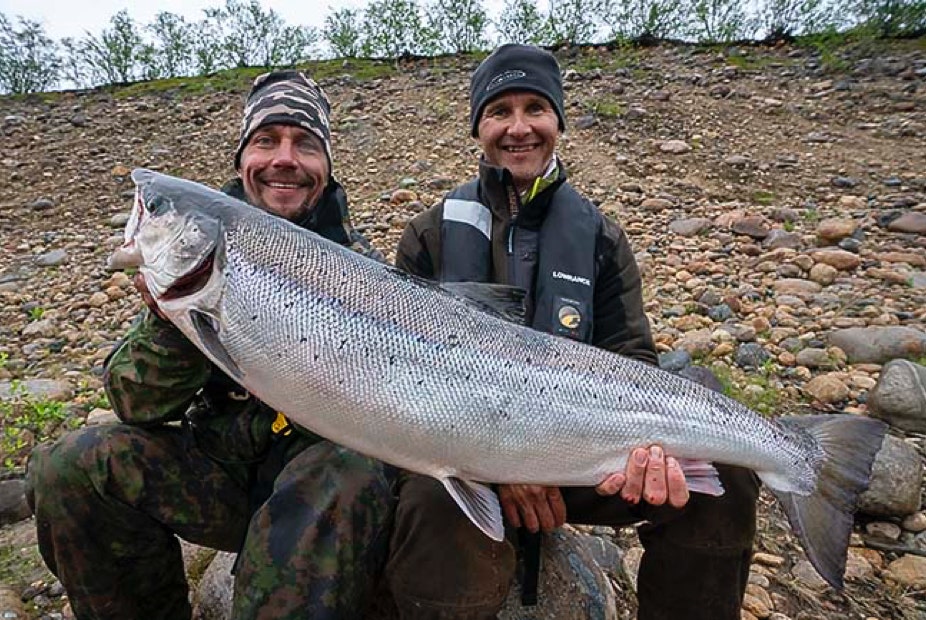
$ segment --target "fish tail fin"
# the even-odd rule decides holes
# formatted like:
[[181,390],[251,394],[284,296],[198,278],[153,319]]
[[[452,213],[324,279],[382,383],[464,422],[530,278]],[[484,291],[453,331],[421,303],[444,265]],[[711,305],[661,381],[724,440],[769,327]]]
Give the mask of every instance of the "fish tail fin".
[[823,578],[835,588],[842,589],[849,542],[859,497],[868,487],[873,461],[881,446],[887,425],[877,420],[844,414],[779,417],[779,422],[789,429],[801,431],[812,436],[823,450],[824,456],[819,466],[816,486],[812,493],[803,495],[796,492],[770,489],[781,504],[810,561]]

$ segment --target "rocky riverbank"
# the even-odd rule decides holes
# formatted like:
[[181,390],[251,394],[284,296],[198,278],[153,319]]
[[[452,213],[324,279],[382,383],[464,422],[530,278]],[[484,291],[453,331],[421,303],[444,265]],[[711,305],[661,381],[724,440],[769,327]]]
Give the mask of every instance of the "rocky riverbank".
[[[569,125],[560,152],[573,182],[625,228],[644,272],[646,304],[665,367],[711,367],[731,395],[764,413],[839,412],[886,417],[893,425],[851,547],[846,590],[840,594],[826,588],[812,571],[772,500],[763,499],[755,562],[743,618],[926,618],[926,523],[921,496],[926,418],[926,88],[926,42],[915,40],[825,55],[795,47],[709,49],[678,46],[616,51],[592,49],[562,51]],[[33,443],[80,424],[105,422],[110,416],[100,385],[101,363],[141,306],[127,276],[105,271],[105,258],[119,241],[132,194],[129,170],[140,165],[218,186],[233,174],[231,162],[246,81],[234,89],[195,92],[148,88],[59,94],[52,98],[0,99],[0,177],[0,393],[4,478],[0,483],[4,519],[0,547],[0,606],[24,599],[28,618],[60,618],[64,592],[40,563],[30,522],[21,501],[21,467]],[[467,80],[473,59],[451,58],[381,67],[379,78],[351,77],[352,65],[322,82],[334,106],[334,170],[348,191],[355,225],[391,257],[404,223],[475,172],[477,149],[467,135]],[[619,618],[633,614],[632,577],[640,551],[632,531],[570,533],[593,538],[614,552],[599,558],[605,574],[616,584]],[[203,559],[192,561],[194,575],[201,574]]]

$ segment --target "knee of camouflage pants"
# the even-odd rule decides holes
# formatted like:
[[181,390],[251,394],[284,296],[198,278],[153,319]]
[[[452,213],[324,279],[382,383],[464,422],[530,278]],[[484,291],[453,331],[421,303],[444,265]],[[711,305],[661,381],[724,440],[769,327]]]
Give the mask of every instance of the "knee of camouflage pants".
[[507,540],[500,543],[492,540],[473,525],[439,482],[430,477],[407,473],[402,478],[386,574],[388,584],[403,619],[429,619],[480,620],[494,617],[502,606],[514,576],[516,560],[513,546]]
[[[80,618],[112,619],[136,617],[155,620],[189,618],[190,612],[180,547],[173,533],[154,519],[155,506],[170,505],[169,493],[162,493],[153,480],[171,476],[172,467],[160,467],[154,457],[147,471],[157,471],[148,479],[141,461],[153,455],[174,451],[171,433],[159,434],[120,425],[82,429],[69,433],[53,444],[39,446],[32,452],[27,471],[27,498],[35,513],[40,552],[50,570],[58,576],[67,591],[74,613]],[[162,498],[152,504],[146,498]]]
[[313,619],[362,618],[385,560],[394,503],[392,482],[381,463],[323,440],[300,452],[288,462],[276,479],[271,496],[253,515],[239,559],[235,587],[233,617],[239,620],[314,618]]

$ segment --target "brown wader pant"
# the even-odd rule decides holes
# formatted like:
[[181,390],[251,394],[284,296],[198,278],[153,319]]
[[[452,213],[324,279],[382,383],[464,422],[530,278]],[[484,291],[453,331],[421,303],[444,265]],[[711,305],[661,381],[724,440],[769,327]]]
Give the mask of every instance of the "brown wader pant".
[[[756,476],[748,469],[717,466],[725,492],[720,498],[694,493],[683,510],[641,504],[633,507],[618,497],[600,497],[593,488],[562,488],[569,523],[619,527],[646,520],[638,531],[644,550],[638,578],[639,620],[738,620],[749,571],[755,527],[755,506],[759,488]],[[480,620],[494,618],[503,605],[515,572],[515,549],[510,541],[494,542],[472,524],[438,481],[422,475],[404,474],[401,484],[386,576],[402,620]]]

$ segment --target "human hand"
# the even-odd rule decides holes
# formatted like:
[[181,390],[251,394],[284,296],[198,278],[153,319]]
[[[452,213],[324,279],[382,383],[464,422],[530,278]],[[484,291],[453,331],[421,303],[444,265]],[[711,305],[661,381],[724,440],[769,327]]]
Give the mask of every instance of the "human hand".
[[133,276],[133,283],[140,294],[145,305],[157,316],[163,320],[169,320],[158,307],[156,302],[148,289],[146,282],[140,271]]
[[565,523],[566,517],[566,506],[558,487],[547,487],[536,485],[516,484],[512,485],[500,485],[498,495],[505,517],[515,527],[523,526],[533,533],[541,529],[545,532],[549,532]]
[[609,496],[619,492],[623,500],[636,505],[641,499],[654,506],[660,506],[666,503],[675,508],[680,508],[686,505],[689,499],[689,492],[685,476],[677,460],[672,457],[666,457],[661,447],[653,444],[649,449],[637,448],[631,454],[624,472],[611,475],[595,488],[600,495]]

